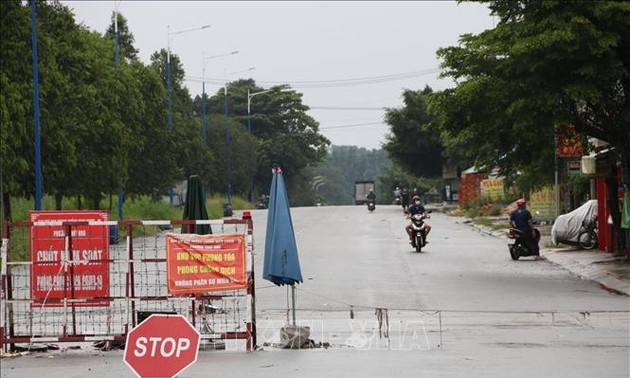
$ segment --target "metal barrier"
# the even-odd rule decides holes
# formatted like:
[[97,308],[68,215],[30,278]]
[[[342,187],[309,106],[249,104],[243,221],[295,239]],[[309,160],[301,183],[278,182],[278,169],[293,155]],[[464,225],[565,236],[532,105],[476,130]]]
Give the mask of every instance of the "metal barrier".
[[[98,341],[125,341],[127,333],[152,313],[175,313],[183,315],[208,339],[244,339],[247,351],[256,348],[254,273],[253,226],[251,217],[245,212],[243,219],[150,221],[138,221],[38,222],[15,222],[5,224],[1,252],[1,285],[0,310],[2,323],[0,327],[0,342],[3,347],[17,343],[34,343]],[[242,289],[179,295],[169,294],[167,288],[166,234],[182,228],[190,232],[196,225],[209,225],[213,235],[228,234],[242,234],[245,239],[247,289]],[[35,261],[10,261],[10,251],[30,252],[33,242],[33,234],[45,227],[63,226],[65,244],[61,250],[37,250],[42,255]],[[93,236],[80,231],[87,226],[117,227],[122,232],[126,231],[126,242],[113,245],[106,242],[107,253],[102,253],[97,247],[109,234]],[[80,274],[81,266],[102,264],[103,275]],[[55,271],[45,276],[40,273],[52,267]],[[83,244],[78,246],[79,238]]]

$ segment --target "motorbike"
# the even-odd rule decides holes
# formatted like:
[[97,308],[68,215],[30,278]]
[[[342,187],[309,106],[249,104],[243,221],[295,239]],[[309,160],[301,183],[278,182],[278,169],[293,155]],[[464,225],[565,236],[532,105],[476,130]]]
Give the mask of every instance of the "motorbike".
[[[531,250],[527,242],[527,236],[523,232],[518,229],[514,228],[510,228],[508,231],[508,238],[513,239],[514,242],[508,244],[510,255],[513,260],[517,260],[521,257],[533,256],[536,255],[534,251]],[[540,240],[540,233],[538,229],[534,228],[535,238],[535,242],[538,244]]]
[[598,244],[597,227],[596,219],[585,219],[582,224],[582,228],[578,237],[578,243],[581,248],[586,249],[591,249],[595,248]]
[[269,197],[263,194],[258,199],[256,206],[259,209],[266,209],[268,205]]
[[373,212],[375,209],[375,202],[372,200],[368,200],[367,205],[367,207],[368,211]]
[[422,249],[426,244],[426,228],[425,219],[429,218],[428,212],[429,214],[431,211],[426,212],[428,213],[415,214],[410,217],[411,219],[412,230],[413,234],[412,237],[414,241],[416,251],[420,253]]

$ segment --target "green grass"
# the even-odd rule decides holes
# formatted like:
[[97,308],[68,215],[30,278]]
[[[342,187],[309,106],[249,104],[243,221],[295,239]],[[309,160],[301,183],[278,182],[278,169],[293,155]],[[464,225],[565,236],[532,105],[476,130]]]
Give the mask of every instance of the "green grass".
[[[124,220],[178,220],[182,218],[183,208],[178,206],[173,206],[163,201],[153,201],[147,196],[134,199],[127,199],[124,204]],[[25,227],[13,227],[11,231],[9,248],[11,261],[21,261],[28,260],[30,255],[29,238],[29,229]],[[35,201],[21,198],[15,198],[11,200],[12,218],[14,222],[27,221],[29,212],[33,209]],[[219,219],[223,217],[223,206],[226,202],[225,197],[218,193],[207,199],[206,206],[210,219]],[[241,197],[233,197],[232,202],[233,211],[252,209],[252,204]],[[157,232],[157,228],[148,228],[140,226],[133,226],[133,236],[145,236]],[[42,210],[54,210],[55,206],[53,197],[43,197],[42,202]],[[78,210],[76,199],[64,199],[62,203],[64,210]],[[98,210],[108,210],[110,201],[109,197],[101,202]],[[113,221],[117,219],[117,208],[113,208],[110,217]],[[113,196],[111,203],[117,205],[117,197]],[[83,209],[87,209],[84,202]]]
[[[135,199],[127,199],[124,204],[123,210],[125,220],[172,220],[181,219],[183,209],[178,206],[173,206],[163,201],[152,201],[149,197],[145,196]],[[17,221],[28,220],[28,213],[33,209],[34,203],[33,199],[12,199],[11,205],[13,221]],[[206,200],[206,205],[210,219],[218,219],[223,217],[223,206],[226,201],[224,196],[216,194]],[[253,208],[251,203],[240,197],[233,197],[232,202],[233,210],[244,210]],[[42,210],[55,210],[54,200],[47,196],[42,199]],[[75,199],[64,199],[62,206],[64,210],[77,210],[78,207]],[[97,210],[109,210],[109,199],[104,199]],[[111,208],[111,219],[117,219],[117,207]],[[116,195],[112,199],[112,203],[116,205],[118,201]],[[95,210],[87,208],[85,202],[83,209]]]
[[499,221],[491,219],[484,217],[478,217],[473,219],[473,223],[489,228],[493,230],[500,230],[510,228],[510,226],[508,222],[504,221]]

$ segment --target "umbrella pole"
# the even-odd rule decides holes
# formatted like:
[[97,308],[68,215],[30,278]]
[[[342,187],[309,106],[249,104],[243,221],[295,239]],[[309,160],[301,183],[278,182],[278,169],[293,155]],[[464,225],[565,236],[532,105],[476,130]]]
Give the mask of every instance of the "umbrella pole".
[[292,284],[291,286],[292,298],[292,316],[293,324],[295,327],[296,323],[296,311],[295,307],[296,297],[295,284]]

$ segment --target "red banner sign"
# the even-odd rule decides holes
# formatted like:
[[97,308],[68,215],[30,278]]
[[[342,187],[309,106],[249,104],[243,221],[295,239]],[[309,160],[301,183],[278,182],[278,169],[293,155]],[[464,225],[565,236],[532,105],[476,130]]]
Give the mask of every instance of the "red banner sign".
[[573,125],[570,124],[564,127],[556,127],[557,141],[556,156],[561,157],[578,157],[582,156],[582,135],[576,132]]
[[204,235],[188,234],[167,234],[166,238],[167,254],[167,273],[168,291],[172,294],[189,294],[203,292],[242,289],[247,287],[246,276],[245,239],[243,234]]
[[[109,234],[107,225],[87,225],[86,221],[106,221],[110,218],[108,212],[92,211],[31,211],[30,220],[34,223],[30,228],[31,250],[31,299],[43,301],[32,306],[58,307],[63,305],[62,298],[75,299],[86,298],[86,301],[72,302],[77,306],[107,306],[110,302],[102,298],[109,298]],[[68,227],[64,226],[63,222],[78,223]],[[65,235],[68,228],[72,234]],[[66,245],[66,240],[72,241]]]

